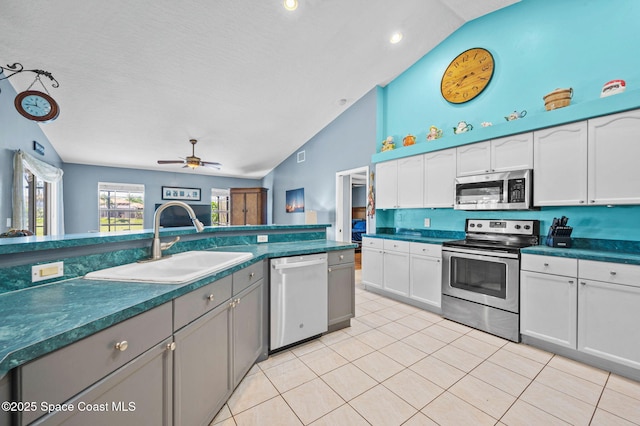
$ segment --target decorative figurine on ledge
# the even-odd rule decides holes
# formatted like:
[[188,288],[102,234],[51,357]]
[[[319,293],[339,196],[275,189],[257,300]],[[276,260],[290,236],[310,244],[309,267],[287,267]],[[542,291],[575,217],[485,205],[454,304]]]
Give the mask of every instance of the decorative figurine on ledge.
[[528,111],[524,110],[519,113],[516,111],[513,112],[507,116],[505,116],[505,120],[510,121],[516,120],[522,118],[526,116],[527,112]]
[[416,142],[416,137],[413,135],[409,134],[403,138],[403,146],[407,146],[414,145]]
[[623,80],[613,80],[604,84],[600,96],[601,98],[620,93],[624,92],[626,88],[626,82]]
[[395,144],[392,136],[388,136],[382,143],[382,147],[381,152],[389,151],[395,149]]
[[482,128],[483,127],[488,127],[492,126],[492,122],[485,122],[487,121],[481,123]]
[[464,133],[472,130],[473,126],[470,124],[468,124],[464,121],[460,121],[457,126],[453,128],[454,134]]
[[430,126],[429,131],[429,132],[425,138],[429,141],[441,138],[443,133],[441,129],[439,129],[435,126]]

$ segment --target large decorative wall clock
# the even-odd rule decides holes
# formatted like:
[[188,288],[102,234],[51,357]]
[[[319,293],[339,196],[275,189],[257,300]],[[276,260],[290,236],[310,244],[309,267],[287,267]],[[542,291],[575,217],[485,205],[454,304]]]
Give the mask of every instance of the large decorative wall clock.
[[[0,80],[4,80],[23,72],[32,72],[36,74],[35,79],[26,90],[17,94],[14,101],[14,105],[16,109],[23,117],[37,122],[44,123],[54,120],[59,116],[60,109],[58,104],[49,93],[41,79],[41,75],[50,79],[52,83],[52,87],[56,88],[60,85],[50,72],[37,69],[27,70],[19,63],[15,63],[4,66],[0,66]],[[40,83],[45,92],[30,90],[36,82]],[[3,74],[6,70],[9,74],[7,75]]]
[[473,48],[463,52],[453,59],[443,74],[441,82],[441,92],[444,99],[451,103],[458,104],[467,102],[478,96],[488,85],[494,73],[494,61],[493,57],[489,51],[483,48]]

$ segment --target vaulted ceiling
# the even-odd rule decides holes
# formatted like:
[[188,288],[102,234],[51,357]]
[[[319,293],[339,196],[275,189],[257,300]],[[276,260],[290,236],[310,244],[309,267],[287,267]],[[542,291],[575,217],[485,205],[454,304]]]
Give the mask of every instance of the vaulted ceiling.
[[[63,162],[253,178],[261,178],[376,85],[386,85],[463,24],[518,0],[302,0],[294,12],[284,10],[282,0],[198,1],[138,0],[134,1],[58,0],[4,1],[0,15],[0,62],[4,65],[20,62],[28,69],[42,69],[51,72],[61,87],[48,89],[61,108],[59,119],[41,126]],[[200,167],[193,171],[177,165],[157,165],[156,160],[174,160],[191,154],[190,138],[198,139],[195,152],[203,160],[223,163],[221,170]],[[33,80],[33,73],[24,73],[9,80],[18,93],[26,89]],[[393,45],[388,40],[398,30],[405,36],[400,43]]]

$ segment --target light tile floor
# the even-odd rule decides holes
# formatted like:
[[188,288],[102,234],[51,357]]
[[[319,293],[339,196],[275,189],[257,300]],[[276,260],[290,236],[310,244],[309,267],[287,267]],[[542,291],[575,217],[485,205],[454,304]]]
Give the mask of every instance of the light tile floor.
[[331,333],[311,342],[277,354],[253,367],[212,423],[219,426],[270,425],[427,425],[640,425],[640,383],[522,344],[516,344],[444,319],[439,316],[366,291],[357,283],[356,292],[356,315],[351,327]]

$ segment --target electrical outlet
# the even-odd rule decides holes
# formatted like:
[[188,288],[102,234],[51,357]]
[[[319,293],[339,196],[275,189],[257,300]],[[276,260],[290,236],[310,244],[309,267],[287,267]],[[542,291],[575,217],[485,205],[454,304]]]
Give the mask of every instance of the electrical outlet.
[[64,262],[56,262],[54,263],[36,265],[32,266],[32,282],[36,282],[50,279],[60,277],[64,275]]
[[11,228],[12,224],[12,218],[6,218],[6,226],[7,228]]
[[424,227],[430,227],[430,218],[425,218],[424,221]]
[[260,243],[264,243],[268,242],[268,235],[258,235],[257,238],[257,242]]

